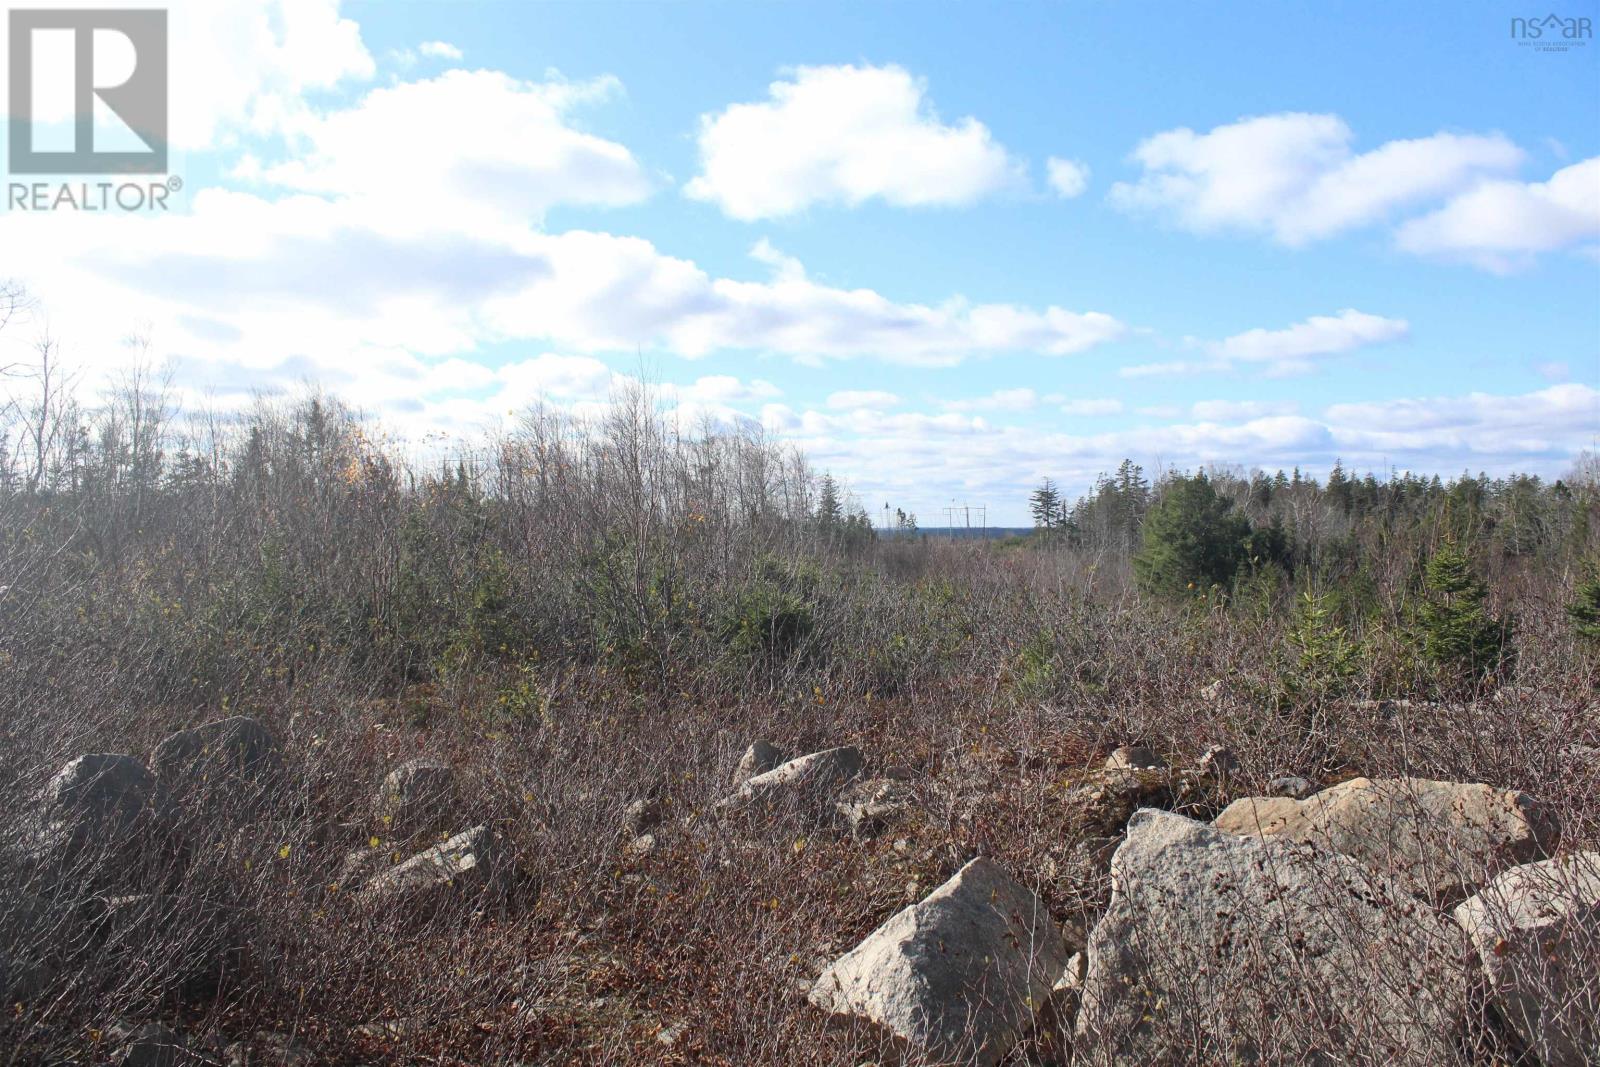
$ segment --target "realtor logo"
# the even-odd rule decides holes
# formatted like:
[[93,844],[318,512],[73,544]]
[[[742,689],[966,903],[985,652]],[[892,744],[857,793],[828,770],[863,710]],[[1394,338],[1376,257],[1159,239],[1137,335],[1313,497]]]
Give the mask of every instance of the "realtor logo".
[[[12,10],[9,17],[9,170],[16,175],[161,174],[168,170],[168,57],[167,12],[163,10]],[[39,131],[43,122],[71,109],[71,144],[39,148]],[[115,149],[97,147],[97,136],[106,134],[119,123],[146,147],[129,151],[127,134],[103,139],[120,142]],[[54,109],[43,106],[46,99],[59,105]]]

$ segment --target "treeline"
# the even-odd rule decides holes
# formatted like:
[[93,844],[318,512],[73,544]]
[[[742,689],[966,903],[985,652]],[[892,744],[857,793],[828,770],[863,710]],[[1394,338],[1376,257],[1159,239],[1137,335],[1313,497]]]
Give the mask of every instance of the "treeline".
[[1367,622],[1380,629],[1387,623],[1438,671],[1474,681],[1508,674],[1516,604],[1493,604],[1484,574],[1528,570],[1578,574],[1566,612],[1580,637],[1600,637],[1600,481],[1595,457],[1584,455],[1566,477],[1548,483],[1536,475],[1433,477],[1404,474],[1380,481],[1371,473],[1356,479],[1336,463],[1324,484],[1300,471],[1244,474],[1224,469],[1169,473],[1152,485],[1139,466],[1125,459],[1114,476],[1101,476],[1092,492],[1068,505],[1049,479],[1029,498],[1039,543],[1064,550],[1121,558],[1146,592],[1225,605],[1282,606],[1288,591],[1299,591],[1293,637],[1309,663],[1353,671],[1357,647],[1345,638],[1351,625]]
[[[1582,558],[1592,547],[1600,485],[1600,462],[1585,453],[1567,476],[1550,482],[1526,473],[1497,478],[1464,474],[1453,480],[1404,472],[1380,481],[1371,471],[1357,478],[1336,463],[1325,483],[1299,471],[1249,474],[1216,466],[1196,473],[1170,472],[1152,484],[1139,466],[1125,459],[1114,475],[1101,477],[1092,491],[1070,503],[1048,478],[1030,496],[1030,507],[1039,540],[1087,552],[1118,553],[1132,560],[1183,530],[1192,530],[1206,542],[1207,558],[1201,571],[1173,576],[1225,587],[1246,563],[1265,563],[1335,581],[1364,555],[1448,537],[1478,559],[1534,559],[1562,563]],[[1159,586],[1164,567],[1144,568]],[[1158,514],[1154,531],[1148,527],[1152,512]]]

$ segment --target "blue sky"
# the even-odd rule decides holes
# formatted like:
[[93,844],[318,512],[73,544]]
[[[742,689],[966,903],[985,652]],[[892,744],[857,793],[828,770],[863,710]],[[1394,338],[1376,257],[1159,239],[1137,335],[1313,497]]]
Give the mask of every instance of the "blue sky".
[[[934,520],[952,498],[988,505],[991,522],[1021,522],[1028,487],[1047,474],[1075,493],[1126,454],[1152,468],[1222,462],[1325,471],[1337,456],[1354,468],[1563,472],[1600,431],[1600,41],[1549,53],[1516,42],[1503,3],[1315,4],[337,3],[332,0],[217,1],[172,6],[174,165],[186,188],[169,216],[0,213],[0,275],[22,279],[39,300],[36,318],[93,377],[129,358],[120,338],[136,330],[174,367],[187,398],[225,408],[312,378],[368,409],[399,435],[473,434],[537,398],[593,414],[620,376],[645,375],[693,421],[760,423],[847,480],[874,513],[886,501]],[[1600,3],[1564,3],[1556,13],[1600,22]]]

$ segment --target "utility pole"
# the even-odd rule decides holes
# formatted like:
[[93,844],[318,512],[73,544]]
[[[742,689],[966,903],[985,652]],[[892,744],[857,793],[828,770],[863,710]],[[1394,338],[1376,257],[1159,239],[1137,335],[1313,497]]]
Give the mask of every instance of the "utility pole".
[[957,518],[960,518],[959,528],[963,528],[970,533],[973,526],[973,513],[977,512],[980,532],[986,534],[987,525],[986,514],[987,510],[985,505],[971,505],[967,503],[957,505],[953,499],[951,504],[943,509],[947,517],[947,528],[953,532],[958,527]]

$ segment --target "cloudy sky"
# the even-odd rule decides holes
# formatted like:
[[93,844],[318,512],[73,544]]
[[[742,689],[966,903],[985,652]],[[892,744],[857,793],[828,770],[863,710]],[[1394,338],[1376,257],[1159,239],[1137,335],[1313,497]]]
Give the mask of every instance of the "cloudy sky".
[[[648,378],[695,420],[760,422],[848,481],[874,514],[887,501],[937,523],[951,500],[988,506],[991,523],[1022,522],[1028,488],[1046,474],[1077,493],[1126,454],[1149,467],[1221,462],[1283,467],[1559,473],[1600,434],[1600,41],[1555,54],[1517,44],[1504,3],[1311,4],[345,3],[329,0],[200,0],[171,8],[172,170],[185,184],[169,214],[0,212],[0,275],[25,282],[39,310],[0,339],[15,349],[46,328],[89,377],[127,363],[132,333],[173,364],[185,395],[224,408],[311,380],[347,397],[401,435],[472,434],[539,399],[591,412],[622,376]],[[1561,12],[1600,20],[1600,3],[1573,0]]]

